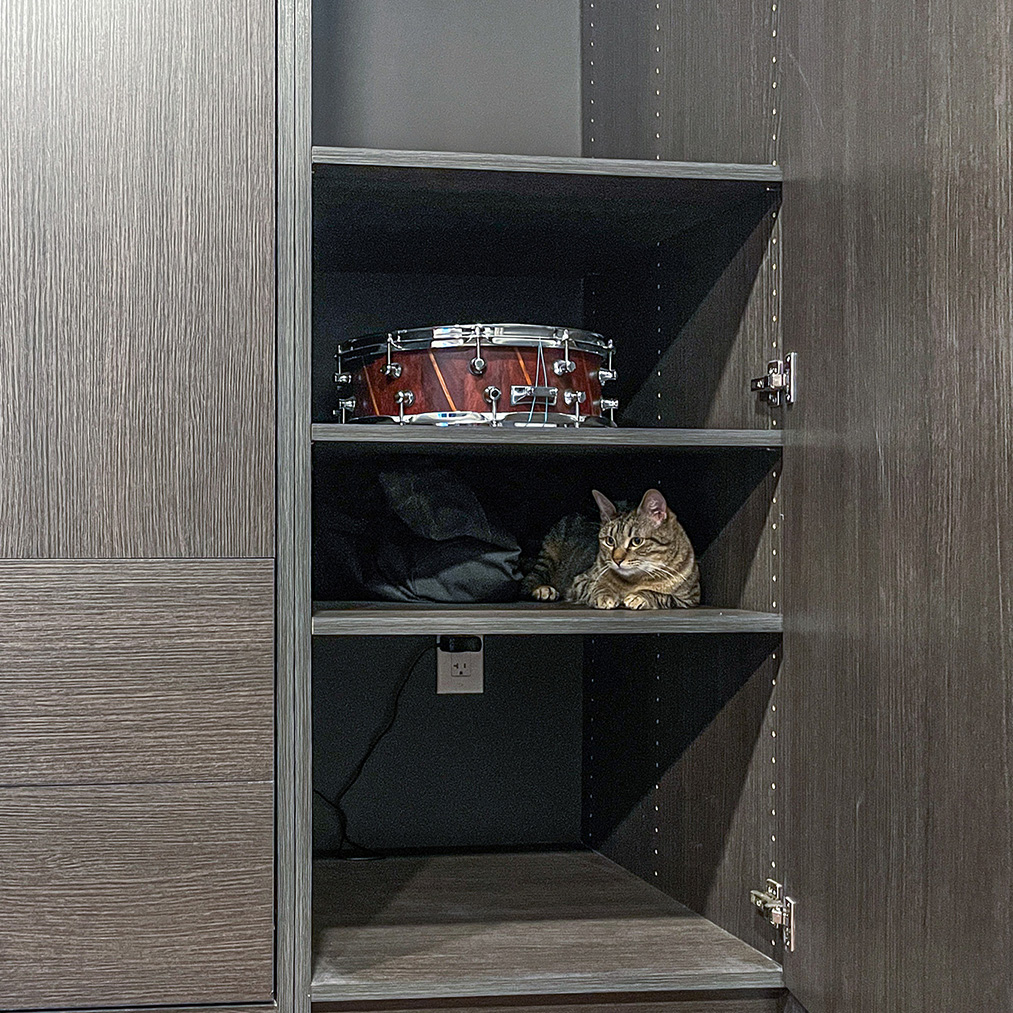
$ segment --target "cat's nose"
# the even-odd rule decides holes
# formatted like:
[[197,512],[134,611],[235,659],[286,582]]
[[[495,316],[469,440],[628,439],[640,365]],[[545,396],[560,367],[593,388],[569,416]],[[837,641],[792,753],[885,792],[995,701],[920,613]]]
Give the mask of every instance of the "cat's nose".
[[619,550],[613,550],[612,557],[613,561],[619,564],[623,562],[625,558],[626,553]]

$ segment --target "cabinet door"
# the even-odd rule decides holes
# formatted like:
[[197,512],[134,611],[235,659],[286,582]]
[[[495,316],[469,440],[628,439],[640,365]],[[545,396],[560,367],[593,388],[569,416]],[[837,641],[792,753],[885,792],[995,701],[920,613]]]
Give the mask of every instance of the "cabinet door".
[[0,367],[0,613],[1,738],[0,873],[0,1006],[18,1008],[267,1003],[274,994],[274,759],[275,167],[276,3],[271,0],[234,4],[187,0],[9,0],[0,14]]
[[9,0],[0,11],[0,220],[0,497],[0,556],[19,558],[80,557],[271,556],[274,530],[274,168],[275,4],[269,0],[229,5],[192,0]]
[[791,439],[784,470],[786,635],[776,703],[782,715],[781,872],[798,903],[797,950],[785,957],[786,983],[811,1013],[1013,1008],[1013,930],[1008,910],[1013,880],[1013,737],[1013,568],[1013,487],[1009,449],[1013,428],[1013,253],[1011,242],[1010,22],[1013,6],[820,1],[788,6],[783,78],[785,346],[801,354],[800,403],[790,412]]

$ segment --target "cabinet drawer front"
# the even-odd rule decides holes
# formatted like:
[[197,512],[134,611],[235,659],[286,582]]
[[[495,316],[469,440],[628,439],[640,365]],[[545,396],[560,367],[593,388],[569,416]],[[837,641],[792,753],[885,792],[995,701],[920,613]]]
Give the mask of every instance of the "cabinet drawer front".
[[274,680],[273,561],[267,560],[80,561],[0,561],[0,655],[4,670],[0,685],[0,784],[23,784],[209,780],[236,781],[270,780],[273,769],[273,702]]
[[0,790],[0,1008],[45,1008],[161,1004],[239,1003],[271,1000],[273,984],[273,789],[269,783],[226,785],[148,785],[109,787],[55,787]]

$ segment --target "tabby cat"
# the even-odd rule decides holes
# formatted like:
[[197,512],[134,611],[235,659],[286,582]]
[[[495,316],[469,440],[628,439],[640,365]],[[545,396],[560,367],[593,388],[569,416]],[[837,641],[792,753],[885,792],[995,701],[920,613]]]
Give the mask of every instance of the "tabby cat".
[[524,581],[524,590],[536,599],[549,601],[561,599],[608,610],[622,606],[630,609],[692,607],[700,603],[699,570],[690,540],[658,490],[649,489],[636,509],[620,510],[600,492],[592,490],[601,515],[600,525],[578,515],[566,516],[550,530],[534,568]]

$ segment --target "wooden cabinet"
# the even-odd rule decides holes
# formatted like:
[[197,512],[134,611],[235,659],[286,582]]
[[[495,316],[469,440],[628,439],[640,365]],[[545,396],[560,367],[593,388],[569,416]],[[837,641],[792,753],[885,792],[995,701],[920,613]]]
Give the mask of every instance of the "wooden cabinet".
[[[412,151],[440,132],[388,103],[383,124],[346,117],[386,74],[385,46],[440,4],[406,6],[396,32],[359,35],[363,4],[316,5],[317,57],[355,46],[361,88],[343,105],[341,75],[317,63],[312,226],[297,249],[315,258],[298,277],[296,362],[304,369],[291,406],[315,427],[295,460],[300,524],[315,518],[314,715],[304,688],[299,721],[318,749],[298,751],[296,864],[302,879],[301,982],[322,1009],[437,1007],[593,1005],[684,1008],[804,1003],[811,1012],[938,1009],[969,1002],[1004,1010],[1013,1000],[1002,898],[1010,889],[1005,611],[1007,370],[1009,149],[1000,116],[1009,55],[1001,46],[1009,11],[912,13],[898,5],[626,3],[580,3],[580,153],[537,150],[542,162],[495,158],[496,102],[469,153]],[[344,787],[398,682],[388,639],[438,632],[484,633],[491,637],[582,636],[580,840],[675,901],[773,958],[793,996],[715,991],[635,997],[622,989],[614,952],[592,940],[595,997],[575,960],[542,995],[526,977],[539,961],[487,956],[488,990],[453,983],[468,949],[525,929],[506,856],[481,894],[493,914],[420,900],[420,889],[451,856],[421,858],[404,884],[373,867],[318,859],[310,922],[311,808],[320,851],[336,843],[327,805]],[[524,473],[534,502],[568,508],[599,475],[618,485],[638,474],[691,491],[707,519],[705,605],[771,626],[708,628],[712,612],[653,618],[354,604],[325,573],[328,516],[369,469],[447,460],[473,475]],[[603,439],[434,433],[335,427],[329,360],[338,337],[371,330],[503,316],[504,304],[533,319],[550,314],[627,340],[620,430]],[[349,837],[378,850],[398,832],[437,852],[444,813],[476,796],[510,802],[510,779],[492,786],[466,747],[471,772],[456,768],[431,740],[460,741],[460,718],[432,704],[428,668],[409,685],[398,720],[412,733],[386,739],[342,802]],[[797,900],[796,949],[788,952],[747,898],[770,875]],[[789,352],[799,352],[800,399],[788,412],[750,395],[749,380]],[[667,233],[660,206],[687,208],[685,190],[651,203],[644,180],[675,188],[697,173],[709,213]],[[601,211],[613,225],[643,211],[642,230],[657,226],[653,260],[616,239],[612,263],[603,255]],[[459,22],[447,34],[445,93],[469,102],[468,65],[454,60]],[[587,179],[613,174],[611,199],[566,219]],[[730,200],[731,163],[750,165],[763,193]],[[292,557],[292,580],[310,611],[307,537]],[[509,45],[487,23],[483,54],[509,64]],[[572,772],[542,764],[524,787],[558,784]],[[593,923],[591,899],[565,926],[576,935]],[[567,221],[589,228],[566,263]],[[487,850],[502,854],[511,844],[501,822]],[[613,908],[612,935],[621,941],[632,926]],[[541,685],[539,662],[524,653],[532,684]],[[742,446],[742,434],[765,434],[764,446]],[[503,727],[528,727],[504,711]]]
[[275,620],[275,4],[263,1],[234,8],[177,0],[154,7],[131,0],[18,1],[3,6],[0,73],[5,99],[0,115],[0,387],[0,698],[0,859],[4,913],[0,937],[0,1005],[6,1009],[272,1004],[275,992]]

